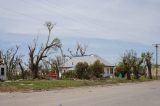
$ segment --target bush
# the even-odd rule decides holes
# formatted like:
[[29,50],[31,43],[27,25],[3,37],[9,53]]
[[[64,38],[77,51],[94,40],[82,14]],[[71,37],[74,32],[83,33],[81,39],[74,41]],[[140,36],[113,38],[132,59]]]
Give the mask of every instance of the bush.
[[104,64],[102,63],[98,60],[93,63],[95,64],[90,65],[90,69],[92,70],[93,77],[94,76],[97,78],[102,78],[104,73]]
[[98,78],[102,78],[104,73],[104,65],[102,62],[101,64],[99,60],[98,60],[94,62],[95,63],[91,65],[87,65],[89,64],[85,62],[81,62],[77,63],[75,70],[76,68],[76,74],[79,79],[89,79]]
[[75,70],[76,70],[77,77],[80,79],[88,79],[88,73],[89,75],[88,71],[88,67],[89,67],[88,63],[84,62],[81,62],[77,63]]
[[76,78],[76,73],[73,71],[70,71],[66,72],[62,74],[63,78],[70,79]]

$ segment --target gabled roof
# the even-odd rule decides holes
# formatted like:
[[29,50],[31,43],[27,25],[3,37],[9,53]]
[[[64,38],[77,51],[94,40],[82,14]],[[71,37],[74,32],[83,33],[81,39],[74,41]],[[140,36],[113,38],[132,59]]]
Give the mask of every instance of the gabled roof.
[[96,55],[89,55],[87,56],[74,57],[63,64],[62,67],[71,67],[69,68],[74,67],[75,67],[75,65],[79,62],[87,62],[89,65],[92,64],[97,60],[98,60],[106,66],[115,66],[111,64],[107,61],[100,57]]

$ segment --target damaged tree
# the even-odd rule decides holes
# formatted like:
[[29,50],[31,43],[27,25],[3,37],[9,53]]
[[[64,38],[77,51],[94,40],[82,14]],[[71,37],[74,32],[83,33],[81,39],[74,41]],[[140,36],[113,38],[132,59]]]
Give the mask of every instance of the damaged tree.
[[17,55],[17,54],[19,47],[20,46],[16,46],[16,48],[12,48],[7,50],[6,52],[2,52],[2,61],[3,59],[5,66],[6,64],[7,70],[7,75],[8,79],[12,79],[10,80],[14,79],[14,75],[15,76],[17,72],[15,70],[17,66],[18,66],[22,59],[21,60],[22,56],[21,55]]
[[[135,51],[133,50],[129,50],[131,51],[127,51],[122,58],[123,64],[124,64],[124,68],[126,72],[127,78],[127,80],[131,80],[132,67],[133,67],[136,61],[136,57],[137,55]],[[138,74],[137,72],[136,74]]]
[[151,80],[152,78],[152,70],[151,72],[152,66],[152,62],[151,62],[153,57],[153,53],[149,52],[145,52],[147,53],[142,53],[142,58],[143,58],[148,70],[148,75]]
[[37,44],[36,40],[34,40],[33,45],[30,45],[28,46],[29,50],[29,68],[31,71],[34,79],[37,78],[39,78],[39,66],[40,62],[49,55],[51,54],[51,51],[55,51],[56,49],[61,47],[61,43],[59,39],[57,38],[53,39],[50,43],[50,40],[51,32],[53,28],[56,25],[51,23],[51,22],[46,22],[45,24],[48,29],[48,33],[49,32],[47,40],[45,44],[42,44],[39,50],[37,50],[39,52],[36,52],[37,46]]
[[79,43],[77,43],[75,50],[76,51],[72,51],[69,47],[68,49],[69,55],[65,55],[65,57],[69,57],[71,59],[73,57],[85,56],[86,54],[87,48],[88,46],[84,44],[85,45],[83,45]]

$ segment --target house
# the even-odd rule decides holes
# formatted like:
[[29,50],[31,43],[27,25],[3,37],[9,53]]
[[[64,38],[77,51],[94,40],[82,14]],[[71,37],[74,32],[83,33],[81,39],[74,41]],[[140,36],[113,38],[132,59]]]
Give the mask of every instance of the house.
[[3,64],[3,61],[1,57],[1,50],[0,53],[0,80],[7,80],[6,69],[6,65]]
[[4,65],[0,65],[0,80],[7,80],[6,70],[6,66]]
[[70,70],[75,70],[75,67],[78,62],[86,62],[90,65],[94,63],[94,62],[98,60],[105,65],[104,69],[104,73],[103,76],[105,77],[109,77],[114,75],[114,65],[111,64],[102,58],[96,55],[86,55],[88,56],[84,56],[74,57],[66,62],[62,65],[62,73],[66,72]]

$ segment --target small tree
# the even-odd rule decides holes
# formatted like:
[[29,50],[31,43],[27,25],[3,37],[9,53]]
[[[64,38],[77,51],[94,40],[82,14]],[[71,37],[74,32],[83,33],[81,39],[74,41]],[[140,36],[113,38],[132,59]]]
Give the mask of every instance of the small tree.
[[83,62],[79,62],[79,64],[78,62],[75,68],[77,76],[79,79],[88,79],[88,73],[89,75],[88,71],[88,67],[89,67],[88,63],[84,62],[83,64]]
[[52,69],[56,71],[56,73],[58,73],[59,78],[61,78],[62,70],[61,66],[64,62],[63,61],[63,57],[61,56],[55,56],[55,58],[53,59],[51,59],[50,63],[51,61],[51,65]]
[[116,66],[115,71],[115,76],[118,77],[121,75],[122,78],[125,77],[126,72],[125,69],[125,64],[124,66],[123,62],[119,62]]
[[122,58],[122,61],[124,65],[124,70],[126,71],[127,79],[130,80],[131,80],[131,77],[132,69],[136,61],[137,55],[135,51],[131,50],[129,51],[127,51]]
[[81,79],[90,79],[94,77],[95,78],[102,78],[104,73],[104,64],[102,63],[98,60],[93,63],[95,64],[87,65],[89,64],[85,62],[81,62],[77,63],[76,68],[76,73],[78,78]]
[[6,51],[2,51],[2,58],[3,62],[7,67],[7,75],[8,79],[13,80],[11,79],[15,79],[14,78],[17,73],[16,69],[18,65],[19,67],[19,63],[23,62],[22,61],[22,55],[18,55],[17,53],[19,48],[19,46],[15,46],[17,47],[9,49],[5,52]]
[[140,75],[140,73],[143,69],[142,62],[143,64],[143,58],[137,58],[136,56],[135,61],[133,65],[133,71],[134,77],[135,79],[139,79]]
[[93,73],[93,77],[94,76],[97,78],[102,78],[104,73],[104,64],[102,63],[98,60],[93,63],[95,64],[90,65],[91,69]]
[[152,65],[151,61],[153,57],[153,53],[149,52],[145,52],[147,53],[142,53],[142,58],[143,58],[146,65],[148,69],[148,74],[150,79],[152,79],[152,70],[151,72]]

